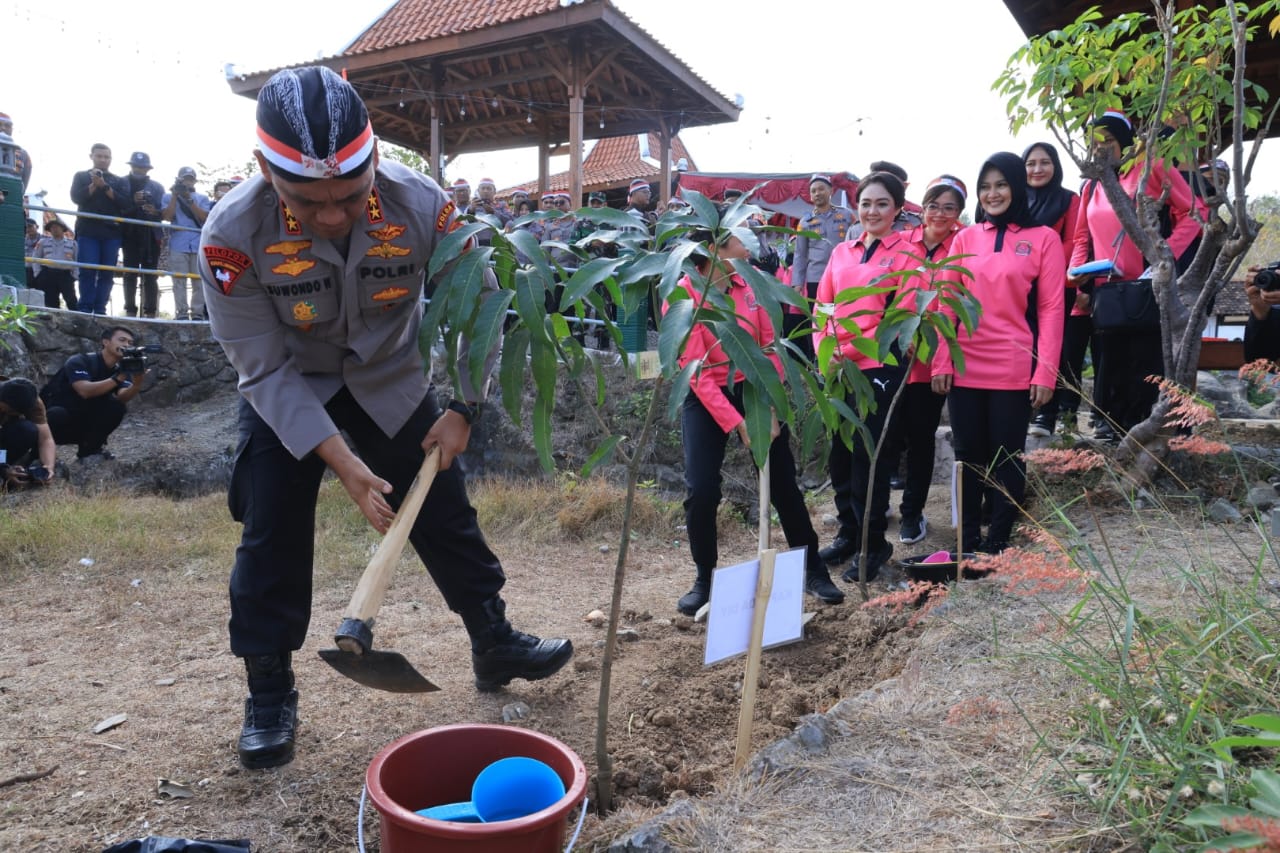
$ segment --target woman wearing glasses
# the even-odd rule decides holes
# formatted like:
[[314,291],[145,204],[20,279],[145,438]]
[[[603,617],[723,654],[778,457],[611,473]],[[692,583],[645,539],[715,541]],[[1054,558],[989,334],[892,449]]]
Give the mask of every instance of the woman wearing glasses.
[[[906,544],[917,543],[926,537],[928,525],[923,513],[933,473],[936,434],[945,397],[932,391],[930,363],[913,360],[894,421],[888,462],[891,471],[897,469],[900,455],[906,453],[906,477],[900,508],[899,542]],[[944,174],[930,182],[923,197],[923,223],[904,233],[912,255],[918,259],[938,263],[952,255],[951,245],[960,228],[959,219],[967,199],[967,190],[960,178]],[[924,270],[919,278],[919,286],[923,287],[937,275]]]
[[[1057,417],[1061,414],[1065,431],[1074,431],[1080,396],[1080,375],[1092,328],[1087,297],[1080,301],[1074,281],[1064,279],[1064,295],[1065,307],[1063,344],[1059,368],[1059,385],[1052,399],[1038,410],[1027,433],[1034,436],[1048,437],[1054,433]],[[1064,243],[1064,258],[1069,263],[1080,204],[1080,196],[1064,187],[1061,161],[1055,146],[1046,142],[1036,142],[1023,153],[1028,187],[1028,203],[1034,224],[1051,227]]]
[[[963,372],[956,373],[947,347],[940,347],[932,364],[933,390],[947,394],[956,457],[962,464],[962,549],[997,553],[1006,547],[1025,492],[1025,463],[1021,460],[1031,408],[1047,404],[1054,391],[1063,327],[1065,262],[1061,241],[1050,227],[1034,225],[1028,201],[1026,170],[1022,157],[1006,151],[991,156],[982,166],[976,192],[984,220],[955,236],[951,249],[952,255],[970,255],[960,262],[971,274],[957,277],[982,305],[982,315],[972,334],[961,328],[957,339],[965,360]],[[992,513],[987,537],[981,535],[983,493],[991,499]],[[1034,335],[1026,314],[1034,305],[1040,326]]]
[[[835,338],[831,370],[837,370],[845,360],[859,367],[874,392],[876,408],[864,420],[872,442],[879,441],[892,400],[904,376],[905,354],[898,353],[899,365],[883,364],[856,348],[855,338],[874,338],[892,293],[877,293],[842,302],[840,296],[844,291],[884,284],[902,286],[903,279],[885,277],[918,267],[905,234],[893,231],[894,221],[905,202],[905,185],[894,174],[876,171],[861,179],[857,192],[857,213],[864,232],[855,240],[837,243],[816,290],[815,351],[821,352],[824,339]],[[869,451],[861,434],[854,433],[850,449],[839,435],[833,439],[829,466],[840,528],[836,540],[821,554],[828,564],[841,564],[853,557],[853,566],[842,576],[847,583],[858,580],[863,517],[870,512],[866,579],[871,581],[894,552],[886,537],[891,468],[883,452],[872,475]],[[868,484],[874,482],[870,507],[866,506]]]

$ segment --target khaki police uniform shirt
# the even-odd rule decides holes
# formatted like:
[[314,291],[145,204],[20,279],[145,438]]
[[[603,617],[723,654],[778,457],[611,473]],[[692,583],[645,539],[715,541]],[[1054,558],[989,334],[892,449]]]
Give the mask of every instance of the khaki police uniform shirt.
[[[239,376],[239,390],[295,457],[302,458],[338,430],[323,406],[344,386],[389,438],[399,432],[424,397],[430,385],[418,345],[424,277],[433,251],[455,224],[455,206],[433,180],[400,164],[381,162],[365,211],[352,230],[345,258],[334,242],[314,236],[292,214],[260,174],[215,206],[202,231],[199,258],[211,328]],[[465,344],[459,358],[463,394],[469,402],[484,399],[467,380]]]
[[821,280],[834,247],[845,240],[847,233],[857,222],[857,216],[849,209],[838,205],[833,205],[820,214],[815,211],[800,219],[798,230],[817,232],[820,236],[817,240],[801,236],[796,237],[791,283],[796,286],[802,283],[815,283]]

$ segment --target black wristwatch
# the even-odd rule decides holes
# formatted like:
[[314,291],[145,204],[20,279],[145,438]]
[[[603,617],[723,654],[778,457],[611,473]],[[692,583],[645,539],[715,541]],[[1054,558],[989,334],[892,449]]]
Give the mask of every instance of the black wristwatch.
[[478,404],[470,404],[458,399],[455,399],[448,402],[447,409],[455,412],[461,415],[469,426],[473,424],[476,419],[479,415],[480,408]]

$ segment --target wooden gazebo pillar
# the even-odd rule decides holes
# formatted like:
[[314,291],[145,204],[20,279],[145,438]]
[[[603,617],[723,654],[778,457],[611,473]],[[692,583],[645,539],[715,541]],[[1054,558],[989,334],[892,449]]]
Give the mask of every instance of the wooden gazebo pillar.
[[569,178],[569,189],[574,209],[585,203],[582,197],[583,185],[582,167],[583,163],[584,133],[584,53],[581,42],[575,39],[570,43],[570,61],[568,87],[569,111],[569,145],[570,149]]

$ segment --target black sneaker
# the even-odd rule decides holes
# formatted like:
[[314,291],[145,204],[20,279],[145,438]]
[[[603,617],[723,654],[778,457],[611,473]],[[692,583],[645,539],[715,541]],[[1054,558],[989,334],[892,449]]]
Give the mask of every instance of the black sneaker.
[[[886,541],[879,550],[869,551],[866,575],[866,581],[870,582],[877,577],[882,566],[892,557],[893,547]],[[857,583],[859,579],[860,560],[861,554],[855,554],[852,559],[851,567],[842,574],[842,580],[848,583]]]
[[824,569],[821,573],[814,573],[807,575],[805,583],[805,592],[815,597],[825,604],[841,604],[845,599],[845,595],[832,581]]
[[899,542],[906,544],[911,544],[919,542],[924,539],[927,533],[927,520],[923,515],[903,516],[900,525]]
[[858,547],[852,540],[841,535],[836,537],[832,544],[818,551],[820,558],[828,565],[842,564],[852,558],[858,552]]
[[1053,435],[1055,425],[1053,417],[1043,412],[1039,412],[1032,419],[1027,432],[1028,435],[1036,437],[1048,437]]
[[1113,445],[1118,444],[1120,440],[1120,436],[1110,424],[1104,421],[1098,424],[1094,431],[1093,438],[1097,441]]

